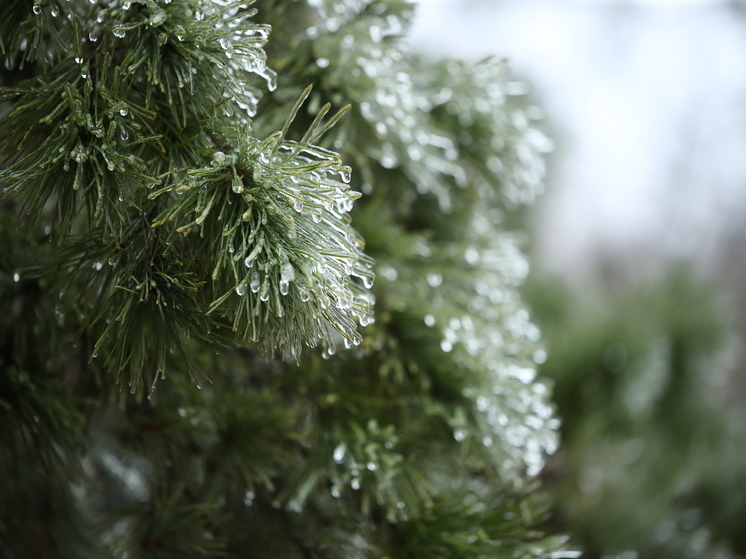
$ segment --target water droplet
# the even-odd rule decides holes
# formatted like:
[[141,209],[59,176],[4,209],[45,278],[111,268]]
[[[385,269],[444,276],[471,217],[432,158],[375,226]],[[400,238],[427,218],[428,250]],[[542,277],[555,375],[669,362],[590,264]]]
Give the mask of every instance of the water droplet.
[[352,478],[350,482],[351,487],[355,490],[359,490],[360,488],[360,483],[359,479],[355,477],[356,478]]
[[329,67],[330,63],[329,59],[325,58],[319,58],[316,60],[316,64],[318,67],[323,69]]
[[435,325],[435,319],[433,315],[429,314],[427,314],[424,318],[424,322],[427,326],[431,327]]
[[183,408],[179,407],[177,410],[178,415],[182,417],[187,417],[187,411]]
[[51,14],[53,17],[57,17],[59,14],[59,10],[58,6],[54,3],[52,3],[50,7]]
[[480,256],[478,251],[474,247],[469,247],[465,253],[465,259],[467,263],[473,266],[477,265],[480,260]]
[[441,350],[447,353],[453,350],[453,345],[450,341],[446,340],[442,340],[440,344]]
[[370,461],[366,464],[366,468],[370,471],[372,472],[377,470],[378,469],[378,465],[375,463],[371,461]]
[[97,271],[101,270],[103,266],[103,263],[99,261],[98,261],[93,264],[92,269],[96,270]]
[[120,131],[120,137],[123,141],[127,141],[129,139],[129,135],[128,131],[124,128],[121,128]]
[[255,493],[250,490],[245,493],[243,501],[246,506],[252,506],[255,498]]
[[545,363],[547,358],[547,353],[545,350],[539,349],[534,352],[533,355],[532,359],[537,365],[541,365]]
[[250,278],[250,285],[249,283],[250,288],[253,293],[257,293],[259,289],[260,285],[260,277],[258,272],[256,269],[251,271]]
[[432,287],[437,287],[441,285],[443,280],[442,276],[440,274],[436,273],[429,273],[427,276],[427,280],[428,284]]
[[41,6],[37,5],[34,5],[32,9],[34,14],[36,14],[37,15],[41,13]]
[[466,438],[467,434],[466,430],[460,429],[458,429],[454,431],[453,435],[455,440],[459,442],[463,441]]
[[282,265],[281,270],[281,281],[292,282],[295,278],[295,271],[292,265],[288,261]]
[[119,112],[122,117],[126,117],[128,114],[128,110],[125,108],[121,108]]
[[226,158],[226,154],[221,151],[216,151],[213,155],[211,162],[212,167],[213,166],[219,166],[223,164],[225,162]]
[[303,208],[303,202],[299,199],[295,199],[293,203],[294,210],[299,213],[302,212]]
[[92,42],[96,42],[97,40],[97,38],[93,32],[90,32],[89,35],[89,41]]
[[246,284],[243,282],[236,286],[235,290],[237,294],[237,295],[242,296],[246,293]]
[[14,273],[13,276],[13,281],[16,283],[18,283],[20,279],[20,275],[18,273]]
[[153,27],[157,27],[164,23],[166,19],[166,15],[165,11],[155,6],[151,8],[152,12],[149,22]]
[[339,169],[339,172],[341,180],[345,183],[350,183],[351,179],[351,169],[348,167],[343,167]]
[[126,34],[125,30],[115,28],[113,31],[113,35],[118,38],[124,38]]
[[269,284],[268,277],[265,277],[264,281],[260,288],[259,297],[262,302],[267,302],[269,299]]
[[344,460],[346,450],[344,445],[340,445],[334,450],[333,455],[334,461],[339,464],[341,464]]
[[342,495],[341,494],[338,487],[335,485],[331,488],[330,492],[333,498],[338,498]]

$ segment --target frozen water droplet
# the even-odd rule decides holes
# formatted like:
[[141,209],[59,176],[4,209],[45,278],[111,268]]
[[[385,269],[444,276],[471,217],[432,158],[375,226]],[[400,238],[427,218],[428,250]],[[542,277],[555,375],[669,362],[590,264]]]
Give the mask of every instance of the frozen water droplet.
[[125,10],[129,10],[131,6],[131,2],[129,1],[125,1],[127,2],[124,2],[122,7],[124,11]]
[[375,463],[371,461],[370,461],[366,464],[366,468],[370,471],[372,472],[377,470],[378,469],[378,465]]
[[122,117],[126,117],[128,114],[128,110],[125,108],[121,108],[119,112]]
[[333,455],[334,461],[339,464],[341,464],[344,460],[346,450],[344,445],[340,445],[334,450]]
[[453,350],[453,345],[450,341],[446,340],[442,340],[440,344],[442,351],[443,351],[447,353]]
[[249,283],[250,288],[253,293],[257,293],[259,289],[260,285],[260,277],[258,272],[256,269],[251,271],[250,278],[250,285]]
[[213,166],[219,166],[223,164],[225,162],[226,158],[226,154],[221,151],[216,151],[213,155],[211,162],[212,167]]
[[360,482],[358,478],[356,477],[351,479],[350,484],[353,490],[358,490],[360,489]]
[[443,280],[441,274],[435,273],[429,273],[427,276],[427,280],[428,284],[432,287],[437,287],[441,285]]
[[303,208],[303,202],[299,199],[295,199],[293,203],[294,210],[299,213],[302,212]]
[[75,57],[74,59],[76,63],[81,64],[82,64],[84,60],[83,59],[82,57]]
[[295,271],[292,265],[288,261],[282,265],[281,270],[281,281],[292,282],[295,278]]
[[246,284],[242,282],[235,288],[237,295],[242,296],[246,293]]
[[54,3],[52,3],[50,7],[51,14],[53,17],[57,17],[59,14],[59,10],[58,6]]
[[166,19],[166,14],[164,10],[156,6],[150,9],[152,10],[151,16],[149,22],[153,27],[157,27],[164,23]]
[[265,79],[269,91],[271,92],[276,90],[277,86],[277,76],[275,72],[269,69],[265,69],[262,75]]
[[329,59],[325,58],[321,57],[323,58],[319,58],[316,60],[316,64],[318,67],[323,69],[329,67],[330,63]]
[[114,30],[113,28],[113,35],[118,38],[124,38],[126,34],[126,31],[122,29],[115,28]]
[[338,498],[342,495],[341,494],[338,487],[335,485],[331,488],[330,492],[333,498]]
[[96,42],[97,40],[97,38],[93,32],[90,32],[89,35],[89,41],[92,42]]
[[455,440],[459,442],[463,441],[466,438],[467,434],[466,430],[460,429],[458,429],[454,431],[453,435]]
[[268,277],[265,277],[263,284],[261,286],[259,293],[259,297],[262,302],[267,302],[269,299],[269,284]]
[[351,169],[348,167],[342,167],[339,171],[340,176],[341,180],[345,183],[350,183],[351,179]]
[[288,294],[289,292],[289,282],[283,281],[281,280],[279,283],[279,287],[280,293],[284,296]]
[[183,408],[179,407],[177,410],[178,415],[182,417],[187,417],[187,411]]
[[34,5],[32,9],[34,14],[36,14],[37,15],[41,13],[41,6],[37,5]]
[[435,319],[433,315],[429,314],[427,314],[424,318],[424,322],[427,326],[431,327],[435,325]]
[[101,270],[103,266],[103,263],[99,261],[98,261],[93,264],[92,268],[97,271]]
[[474,247],[469,247],[465,253],[465,259],[467,263],[473,266],[477,265],[480,260],[480,256],[478,251]]
[[537,365],[541,365],[546,362],[547,356],[547,354],[545,350],[539,349],[540,350],[536,350],[533,354],[533,360]]
[[129,135],[128,131],[124,128],[121,128],[120,131],[120,137],[123,141],[127,141],[129,139]]
[[14,273],[13,276],[13,281],[16,283],[18,283],[20,279],[20,275],[18,273]]

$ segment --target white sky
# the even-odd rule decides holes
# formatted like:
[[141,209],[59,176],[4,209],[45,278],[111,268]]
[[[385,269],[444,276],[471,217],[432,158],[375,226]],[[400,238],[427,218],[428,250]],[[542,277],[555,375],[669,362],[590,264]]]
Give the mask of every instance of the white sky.
[[516,73],[530,82],[541,105],[546,109],[558,147],[546,196],[540,209],[539,254],[544,266],[562,273],[591,267],[592,257],[606,252],[638,250],[653,259],[673,255],[710,257],[725,227],[742,220],[746,206],[746,15],[739,16],[721,1],[503,0],[421,0],[411,36],[414,44],[431,54],[473,58],[494,54],[508,58]]

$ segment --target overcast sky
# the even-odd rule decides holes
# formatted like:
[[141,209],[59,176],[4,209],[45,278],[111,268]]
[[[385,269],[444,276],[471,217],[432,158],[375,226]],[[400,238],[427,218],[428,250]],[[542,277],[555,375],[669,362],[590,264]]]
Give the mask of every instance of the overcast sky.
[[743,220],[746,203],[746,18],[732,7],[734,2],[696,0],[421,0],[411,36],[414,44],[432,54],[472,58],[496,55],[508,58],[516,73],[531,82],[537,99],[546,110],[558,148],[549,182],[549,192],[540,206],[539,254],[543,267],[562,272],[587,270],[599,253],[639,251],[655,262],[673,254],[707,259],[717,247],[724,230]]

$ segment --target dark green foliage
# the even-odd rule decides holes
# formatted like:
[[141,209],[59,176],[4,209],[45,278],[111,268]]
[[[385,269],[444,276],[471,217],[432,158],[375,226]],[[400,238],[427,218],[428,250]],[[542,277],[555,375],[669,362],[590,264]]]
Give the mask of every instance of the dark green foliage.
[[547,139],[529,124],[531,111],[499,63],[433,65],[407,57],[400,40],[412,14],[410,2],[384,1],[43,0],[7,3],[1,31],[0,179],[6,199],[0,210],[0,350],[0,555],[10,557],[572,557],[561,536],[544,537],[534,529],[546,513],[534,479],[558,441],[547,385],[534,377],[539,335],[516,290],[529,271],[515,234],[501,227],[503,215],[538,194]]

